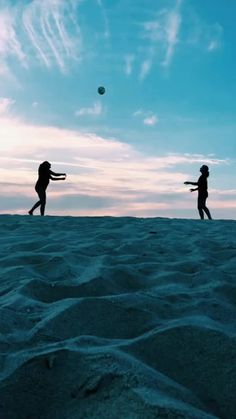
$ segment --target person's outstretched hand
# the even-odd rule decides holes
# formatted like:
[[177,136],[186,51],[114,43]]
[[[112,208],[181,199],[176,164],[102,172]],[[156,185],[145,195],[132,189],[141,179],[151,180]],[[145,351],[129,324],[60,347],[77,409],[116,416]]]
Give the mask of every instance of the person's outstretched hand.
[[195,189],[191,188],[190,191],[191,192],[195,191]]
[[187,181],[185,181],[184,184],[187,185],[190,183]]

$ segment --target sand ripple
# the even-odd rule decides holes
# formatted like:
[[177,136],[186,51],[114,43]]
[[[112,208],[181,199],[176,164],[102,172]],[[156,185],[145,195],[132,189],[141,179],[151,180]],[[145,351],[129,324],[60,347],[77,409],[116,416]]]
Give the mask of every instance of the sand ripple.
[[236,419],[236,292],[235,279],[236,257],[236,221],[216,221],[153,219],[98,217],[36,217],[0,216],[1,271],[0,298],[0,417],[4,419],[91,419],[213,418]]

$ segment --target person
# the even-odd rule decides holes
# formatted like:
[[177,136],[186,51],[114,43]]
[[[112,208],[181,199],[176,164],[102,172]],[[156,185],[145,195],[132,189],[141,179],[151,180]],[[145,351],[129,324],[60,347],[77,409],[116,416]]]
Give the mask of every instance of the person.
[[199,214],[201,219],[204,219],[204,211],[209,219],[212,219],[209,209],[206,206],[206,200],[208,196],[208,186],[207,179],[209,176],[209,170],[208,166],[204,165],[200,168],[201,175],[198,180],[197,182],[189,182],[187,181],[183,183],[186,185],[193,185],[198,187],[194,189],[191,188],[190,191],[191,192],[198,190],[198,208]]
[[50,181],[50,179],[54,181],[63,180],[67,179],[66,178],[66,174],[64,173],[56,173],[50,170],[51,166],[51,164],[47,161],[43,161],[45,162],[41,163],[38,169],[38,179],[35,186],[35,189],[39,197],[39,201],[37,201],[35,205],[28,211],[29,215],[33,215],[34,210],[40,206],[40,212],[41,216],[44,216],[45,209],[46,203],[46,190],[48,185]]

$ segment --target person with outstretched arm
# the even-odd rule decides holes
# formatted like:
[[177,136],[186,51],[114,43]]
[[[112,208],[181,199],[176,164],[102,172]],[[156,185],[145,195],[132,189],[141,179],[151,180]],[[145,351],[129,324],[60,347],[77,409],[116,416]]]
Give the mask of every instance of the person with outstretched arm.
[[206,206],[206,200],[208,196],[208,184],[207,179],[209,176],[209,170],[208,166],[204,165],[200,168],[201,175],[198,180],[197,182],[189,182],[187,181],[183,183],[186,185],[191,185],[196,186],[198,187],[194,189],[192,188],[191,187],[190,192],[198,191],[198,208],[199,214],[201,219],[204,219],[204,211],[209,219],[212,219],[209,209]]
[[40,206],[40,212],[41,216],[44,216],[46,203],[46,190],[50,180],[56,181],[61,180],[65,180],[66,178],[66,174],[64,173],[56,173],[50,170],[51,166],[51,164],[47,161],[43,161],[45,162],[41,163],[38,169],[38,179],[35,186],[35,189],[39,197],[39,201],[37,201],[35,205],[28,211],[29,215],[33,215],[34,210]]

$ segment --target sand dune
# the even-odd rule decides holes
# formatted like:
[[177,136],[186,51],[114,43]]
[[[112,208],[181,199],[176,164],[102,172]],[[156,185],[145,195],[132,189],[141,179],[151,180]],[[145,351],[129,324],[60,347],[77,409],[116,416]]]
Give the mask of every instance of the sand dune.
[[159,218],[145,219],[126,217],[36,217],[0,215],[0,224],[0,419],[95,419],[214,418],[231,419],[236,418],[236,296],[235,272],[236,268],[236,221],[208,221]]

